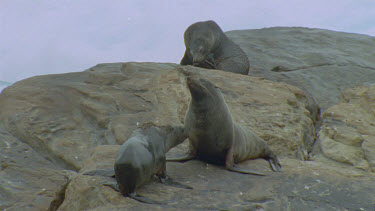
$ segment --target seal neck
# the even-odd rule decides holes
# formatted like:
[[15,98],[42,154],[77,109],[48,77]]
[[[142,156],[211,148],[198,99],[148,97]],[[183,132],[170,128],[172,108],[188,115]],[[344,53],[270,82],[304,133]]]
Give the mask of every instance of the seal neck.
[[174,127],[172,131],[168,134],[167,135],[166,141],[165,143],[166,151],[167,153],[170,149],[183,142],[187,137],[185,134],[185,130],[184,127],[180,126],[176,127]]

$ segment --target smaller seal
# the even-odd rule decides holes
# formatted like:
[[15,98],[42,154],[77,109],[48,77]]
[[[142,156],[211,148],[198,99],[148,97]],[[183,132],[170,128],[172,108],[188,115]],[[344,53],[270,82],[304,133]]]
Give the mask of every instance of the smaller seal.
[[90,175],[115,176],[117,183],[106,183],[105,185],[109,186],[121,192],[123,196],[132,198],[141,202],[153,204],[164,204],[144,197],[136,194],[136,188],[151,180],[153,175],[157,175],[163,184],[189,189],[193,189],[190,187],[182,184],[175,181],[166,175],[166,159],[165,155],[171,148],[184,141],[186,138],[183,127],[178,127],[166,126],[158,127],[151,123],[148,123],[143,125],[132,133],[131,137],[120,147],[114,166],[114,170],[96,170],[83,173],[86,175]]
[[189,153],[181,157],[167,158],[168,161],[184,161],[198,157],[200,159],[207,162],[216,164],[225,165],[228,170],[247,174],[264,175],[262,173],[241,168],[234,164],[248,159],[263,158],[269,161],[271,168],[275,171],[281,171],[281,166],[277,158],[268,146],[265,141],[250,131],[233,122],[232,117],[222,95],[221,91],[211,82],[207,80],[189,76],[187,79],[187,85],[191,94],[191,100],[185,116],[185,131],[186,135],[189,139],[190,145]]
[[182,65],[192,65],[203,68],[223,70],[224,71],[248,75],[249,71],[249,61],[247,56],[241,48],[227,37],[218,24],[211,20],[207,21],[191,24],[186,30],[184,34],[184,41],[186,48],[185,54],[180,63]]

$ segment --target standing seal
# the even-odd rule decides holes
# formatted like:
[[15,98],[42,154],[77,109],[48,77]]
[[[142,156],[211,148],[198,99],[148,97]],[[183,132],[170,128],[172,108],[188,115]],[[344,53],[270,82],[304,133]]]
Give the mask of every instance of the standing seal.
[[232,121],[232,117],[222,95],[221,91],[210,81],[189,76],[187,79],[187,85],[190,91],[192,99],[191,100],[185,116],[185,132],[190,142],[190,146],[189,153],[181,157],[169,158],[166,160],[175,161],[184,161],[198,157],[200,159],[207,162],[216,164],[225,165],[228,170],[248,174],[265,175],[255,171],[240,168],[234,164],[248,159],[263,158],[268,160],[273,171],[281,171],[281,165],[277,158],[268,146],[265,141],[250,131],[243,128]]
[[184,34],[184,41],[186,48],[185,54],[180,63],[182,65],[192,65],[205,68],[222,70],[224,71],[248,75],[249,71],[249,61],[247,56],[241,48],[227,37],[218,25],[213,20],[202,22],[198,22],[191,25],[187,28]]
[[117,155],[114,166],[114,170],[96,170],[84,173],[84,174],[89,175],[115,176],[117,183],[106,183],[105,185],[109,186],[121,192],[123,196],[128,196],[141,202],[153,204],[153,203],[160,204],[161,203],[136,194],[135,189],[140,186],[151,180],[153,175],[157,175],[162,183],[169,185],[184,188],[191,189],[193,188],[174,181],[166,175],[166,158],[165,154],[173,147],[182,142],[186,139],[183,127],[176,127],[168,126],[158,127],[151,123],[147,123],[133,132],[131,136],[120,148]]

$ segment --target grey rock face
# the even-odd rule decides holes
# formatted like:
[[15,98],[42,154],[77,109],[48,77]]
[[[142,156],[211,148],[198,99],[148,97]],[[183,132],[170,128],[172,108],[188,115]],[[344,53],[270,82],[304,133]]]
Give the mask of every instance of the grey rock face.
[[269,80],[282,82],[294,85],[302,89],[311,95],[316,101],[318,105],[323,111],[338,102],[340,93],[345,89],[364,84],[369,85],[374,84],[375,78],[375,37],[363,35],[338,32],[320,29],[279,27],[251,30],[242,30],[226,32],[227,36],[242,48],[248,56],[252,64],[249,75],[263,77]]

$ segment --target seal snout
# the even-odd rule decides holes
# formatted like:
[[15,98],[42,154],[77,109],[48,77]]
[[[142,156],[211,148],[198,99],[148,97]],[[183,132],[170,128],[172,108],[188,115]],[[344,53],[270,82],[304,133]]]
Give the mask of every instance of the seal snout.
[[190,90],[191,88],[190,89],[191,86],[194,82],[193,83],[194,79],[190,76],[186,78],[187,85],[189,88]]
[[205,91],[204,92],[204,88],[200,82],[198,78],[195,78],[190,76],[188,77],[187,78],[187,86],[190,92],[192,97],[196,99],[200,98],[201,95],[204,95]]
[[188,78],[187,76],[186,82],[187,80],[187,85],[190,91],[199,89],[199,87],[201,87],[199,80],[196,78],[189,76]]

